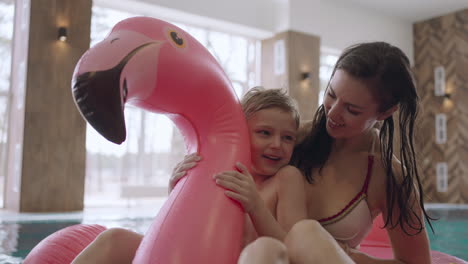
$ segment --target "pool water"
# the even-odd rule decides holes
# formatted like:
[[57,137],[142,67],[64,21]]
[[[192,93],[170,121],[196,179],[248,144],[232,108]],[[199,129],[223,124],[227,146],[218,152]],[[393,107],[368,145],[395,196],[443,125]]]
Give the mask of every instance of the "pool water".
[[[25,257],[33,247],[43,239],[56,231],[72,225],[81,223],[88,224],[99,224],[108,227],[121,227],[130,229],[143,234],[148,229],[153,219],[149,217],[144,218],[134,218],[106,219],[82,220],[78,219],[74,220],[46,221],[17,221],[13,222],[5,221],[0,221],[0,264],[14,263],[21,263],[21,259]],[[468,209],[461,210],[445,209],[441,209],[433,210],[429,210],[431,216],[440,219],[433,222],[434,234],[429,230],[428,232],[431,245],[431,249],[446,253],[455,256],[464,260],[468,260]]]
[[438,209],[436,210],[427,210],[431,217],[438,219],[437,221],[432,221],[434,233],[428,229],[428,233],[432,250],[440,251],[460,258],[468,262],[468,210],[456,210]]

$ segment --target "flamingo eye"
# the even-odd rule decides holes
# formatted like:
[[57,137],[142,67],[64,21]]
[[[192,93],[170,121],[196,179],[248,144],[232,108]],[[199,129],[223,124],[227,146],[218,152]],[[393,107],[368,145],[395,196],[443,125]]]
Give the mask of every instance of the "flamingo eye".
[[173,30],[169,30],[168,33],[169,38],[176,47],[180,48],[184,48],[186,45],[186,43],[183,37],[181,37],[177,31]]

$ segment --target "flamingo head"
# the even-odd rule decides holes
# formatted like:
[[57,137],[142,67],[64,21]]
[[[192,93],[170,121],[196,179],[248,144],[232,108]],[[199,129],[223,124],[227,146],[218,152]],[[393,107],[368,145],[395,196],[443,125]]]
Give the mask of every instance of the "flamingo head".
[[[122,21],[115,25],[112,30],[106,38],[88,50],[80,59],[75,68],[72,80],[72,89],[74,100],[84,119],[109,141],[119,144],[126,140],[126,130],[124,114],[124,104],[129,103],[153,112],[171,113],[170,102],[166,99],[188,93],[194,82],[194,78],[203,78],[199,72],[200,65],[208,65],[216,71],[220,69],[219,65],[207,50],[196,40],[183,30],[169,23],[157,19],[146,17],[134,17]],[[166,97],[165,101],[157,99]]]

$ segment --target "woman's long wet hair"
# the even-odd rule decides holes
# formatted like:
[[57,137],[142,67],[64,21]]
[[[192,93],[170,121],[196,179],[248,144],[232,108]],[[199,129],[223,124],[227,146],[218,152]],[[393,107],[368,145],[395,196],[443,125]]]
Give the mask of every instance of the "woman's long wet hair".
[[[397,179],[392,164],[394,153],[394,148],[393,144],[395,127],[393,115],[383,121],[380,132],[381,155],[386,175],[387,215],[385,222],[385,227],[389,226],[394,229],[398,224],[406,234],[411,235],[417,234],[423,231],[425,218],[431,227],[430,218],[424,208],[423,199],[423,191],[418,171],[413,139],[415,122],[418,111],[418,97],[414,80],[407,57],[400,49],[384,42],[374,42],[354,45],[346,49],[340,56],[332,73],[332,78],[337,70],[344,70],[355,78],[368,82],[374,88],[372,92],[379,104],[378,112],[384,112],[394,106],[398,105],[399,109],[398,119],[400,138],[399,156],[401,160],[402,179]],[[322,104],[316,113],[310,130],[302,141],[297,143],[290,163],[302,171],[309,183],[313,183],[312,170],[317,168],[320,173],[330,155],[333,139],[328,134],[326,128],[326,116],[324,107]],[[419,218],[419,213],[411,201],[419,201],[419,205],[423,211],[423,219]],[[393,215],[395,205],[401,213],[397,216]]]

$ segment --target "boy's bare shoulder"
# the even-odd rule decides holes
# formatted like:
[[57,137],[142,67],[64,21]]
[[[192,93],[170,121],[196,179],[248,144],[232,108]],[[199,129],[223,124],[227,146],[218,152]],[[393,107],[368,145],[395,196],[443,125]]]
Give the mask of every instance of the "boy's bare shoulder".
[[304,177],[300,170],[294,166],[288,165],[279,170],[275,175],[274,177],[278,179],[278,181],[282,182],[285,181],[289,182],[294,181],[304,181]]

